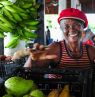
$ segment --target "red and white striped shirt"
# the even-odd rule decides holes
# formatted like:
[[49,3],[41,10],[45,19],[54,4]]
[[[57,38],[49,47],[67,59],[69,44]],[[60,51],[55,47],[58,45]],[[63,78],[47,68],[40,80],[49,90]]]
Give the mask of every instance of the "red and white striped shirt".
[[[64,68],[62,69],[69,68],[82,68],[87,69],[91,67],[91,62],[89,58],[88,52],[85,44],[81,44],[81,52],[80,50],[81,56],[78,58],[73,57],[75,58],[73,58],[68,51],[66,45],[65,41],[60,41],[59,44],[60,42],[61,52],[61,56],[60,61],[56,68]],[[57,78],[57,75],[53,74],[49,74],[49,78]],[[60,77],[59,74],[58,76]]]
[[65,42],[66,41],[60,41],[61,49],[61,55],[60,64],[59,62],[58,68],[66,68],[64,67],[71,68],[87,68],[91,67],[91,63],[89,57],[87,49],[85,44],[81,44],[81,52],[80,50],[81,56],[79,58],[75,58],[74,56],[74,59],[71,55],[70,57],[70,54],[67,49]]

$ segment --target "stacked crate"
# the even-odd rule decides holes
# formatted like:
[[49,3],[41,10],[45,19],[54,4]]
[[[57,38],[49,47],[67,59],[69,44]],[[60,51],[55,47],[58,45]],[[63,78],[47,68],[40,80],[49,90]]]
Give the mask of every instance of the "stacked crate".
[[[55,89],[59,89],[64,87],[64,85],[68,84],[70,87],[70,91],[71,97],[93,97],[92,94],[92,86],[93,70],[91,69],[81,69],[71,68],[59,69],[43,68],[42,69],[38,68],[24,68],[23,65],[25,62],[25,58],[24,60],[20,60],[15,62],[1,62],[0,65],[0,77],[4,79],[4,80],[10,77],[14,76],[18,76],[22,77],[26,79],[31,79],[35,81],[35,82],[42,91],[43,91],[47,96],[50,91],[50,90]],[[46,75],[44,74],[56,74],[61,75],[61,78],[56,78],[58,79],[52,78],[53,79],[44,76]],[[1,91],[0,96],[2,93],[2,88],[0,88],[0,93]]]

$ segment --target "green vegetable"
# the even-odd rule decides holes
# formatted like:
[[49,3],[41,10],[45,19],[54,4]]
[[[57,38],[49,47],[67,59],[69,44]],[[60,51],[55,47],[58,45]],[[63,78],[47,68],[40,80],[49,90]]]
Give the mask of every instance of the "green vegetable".
[[34,90],[30,92],[30,96],[37,97],[45,97],[44,93],[40,90],[39,89],[35,89],[37,90]]
[[6,80],[4,86],[5,84],[6,91],[7,93],[17,97],[21,97],[26,94],[27,94],[32,90],[36,89],[37,87],[33,81],[34,80],[27,80],[21,77],[15,76],[16,77],[12,77]]
[[13,96],[9,94],[5,94],[5,95],[2,96],[4,97],[13,97]]

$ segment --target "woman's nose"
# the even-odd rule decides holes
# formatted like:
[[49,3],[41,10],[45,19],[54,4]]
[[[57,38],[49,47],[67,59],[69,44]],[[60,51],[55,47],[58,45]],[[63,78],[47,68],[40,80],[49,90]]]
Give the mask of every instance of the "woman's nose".
[[70,25],[69,27],[69,31],[71,31],[75,30],[75,26],[74,25]]

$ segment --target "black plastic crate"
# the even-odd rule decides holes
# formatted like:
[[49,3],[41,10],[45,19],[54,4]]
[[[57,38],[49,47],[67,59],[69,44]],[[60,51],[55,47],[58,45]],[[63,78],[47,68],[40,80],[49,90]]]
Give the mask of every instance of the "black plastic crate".
[[24,64],[26,60],[25,57],[14,61],[12,61],[0,60],[0,78],[4,79],[8,77],[6,76],[12,75],[10,74],[16,70],[16,68],[22,67]]
[[[78,97],[92,97],[92,70],[83,69],[85,70],[77,69],[71,69],[73,68],[67,69],[52,69],[40,68],[42,69],[38,68],[31,68],[33,69],[27,68],[19,68],[17,69],[9,76],[8,77],[14,76],[18,76],[22,77],[26,79],[33,79],[36,84],[38,85],[39,89],[41,89],[46,95],[51,91],[49,90],[62,88],[65,86],[63,85],[69,84],[70,88],[70,92],[71,96]],[[61,78],[55,79],[45,78],[45,74],[58,74],[62,76]],[[0,94],[4,94],[5,93],[4,91],[1,93]],[[4,87],[3,85],[2,87]],[[1,90],[2,92],[2,89]]]

